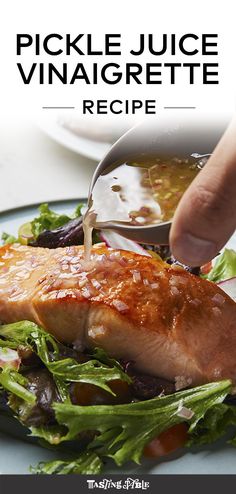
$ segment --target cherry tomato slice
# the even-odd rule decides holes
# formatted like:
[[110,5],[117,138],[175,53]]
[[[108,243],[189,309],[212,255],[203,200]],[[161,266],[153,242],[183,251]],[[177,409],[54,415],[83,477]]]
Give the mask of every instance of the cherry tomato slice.
[[207,274],[211,271],[212,267],[212,261],[211,261],[207,263],[202,266],[201,267],[201,273],[203,274]]
[[120,380],[114,380],[108,382],[111,389],[115,394],[115,396],[104,390],[92,384],[84,383],[73,383],[70,393],[73,404],[81,405],[81,406],[113,404],[120,404],[127,403],[131,402],[132,398],[130,387],[128,383]]
[[184,446],[187,441],[188,437],[188,426],[184,423],[180,423],[163,432],[157,437],[152,440],[149,444],[145,446],[143,453],[145,457],[152,458],[158,458],[169,454]]

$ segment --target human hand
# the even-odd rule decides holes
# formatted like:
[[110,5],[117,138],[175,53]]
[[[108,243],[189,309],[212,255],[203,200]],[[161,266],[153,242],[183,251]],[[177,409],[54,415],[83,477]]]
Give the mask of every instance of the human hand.
[[199,266],[211,260],[223,246],[234,232],[236,227],[236,119],[233,120],[216,147],[212,155],[203,169],[188,188],[180,202],[175,213],[170,233],[170,245],[173,255],[180,261],[188,265],[195,266]]

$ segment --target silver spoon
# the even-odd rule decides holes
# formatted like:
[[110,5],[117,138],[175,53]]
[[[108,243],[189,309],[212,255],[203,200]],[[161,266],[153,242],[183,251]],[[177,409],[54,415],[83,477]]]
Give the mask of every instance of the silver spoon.
[[[202,122],[195,117],[176,124],[167,119],[157,118],[149,123],[145,122],[133,128],[124,134],[111,148],[98,165],[93,176],[90,186],[89,197],[91,196],[94,186],[99,176],[103,174],[111,171],[118,166],[128,161],[134,161],[138,158],[146,159],[144,157],[169,158],[180,157],[184,159],[189,158],[191,155],[202,162],[199,161],[200,168],[204,165],[212,152],[226,127],[227,121],[217,125],[209,120]],[[109,229],[114,231],[125,237],[140,243],[153,244],[168,244],[171,221],[163,222],[156,224],[144,226],[136,226],[112,221],[102,225],[102,229]],[[196,149],[198,153],[193,153]]]

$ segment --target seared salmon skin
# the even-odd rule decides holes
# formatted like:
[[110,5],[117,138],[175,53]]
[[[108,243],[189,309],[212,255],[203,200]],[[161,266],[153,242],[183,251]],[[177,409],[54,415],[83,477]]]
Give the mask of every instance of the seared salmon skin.
[[101,244],[93,247],[91,261],[86,263],[83,258],[84,250],[82,246],[51,249],[33,247],[14,244],[0,247],[0,322],[8,323],[24,320],[30,320],[38,324],[61,341],[81,349],[99,346],[106,350],[110,356],[135,362],[136,368],[141,371],[173,381],[182,379],[189,383],[196,384],[228,378],[236,382],[236,303],[214,284],[156,259],[129,252],[110,249]]

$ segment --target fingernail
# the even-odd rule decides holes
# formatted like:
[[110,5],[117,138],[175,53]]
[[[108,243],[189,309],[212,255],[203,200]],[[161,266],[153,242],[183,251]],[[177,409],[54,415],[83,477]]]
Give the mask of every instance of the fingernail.
[[173,253],[176,258],[183,263],[188,264],[194,266],[199,266],[209,261],[216,255],[217,251],[217,247],[214,242],[203,239],[196,237],[191,234],[185,233],[175,240],[173,247]]

